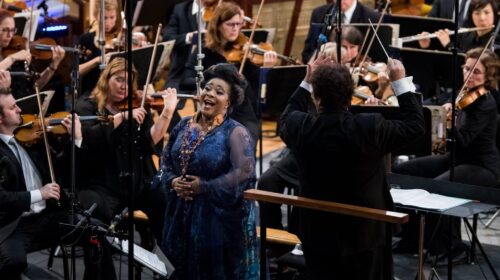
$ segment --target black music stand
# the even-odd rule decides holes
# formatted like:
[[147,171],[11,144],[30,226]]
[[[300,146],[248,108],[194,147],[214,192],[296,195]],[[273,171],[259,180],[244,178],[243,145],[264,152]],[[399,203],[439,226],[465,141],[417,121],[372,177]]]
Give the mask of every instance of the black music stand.
[[[138,49],[132,51],[132,56],[133,64],[137,71],[137,84],[139,88],[145,85],[147,77],[153,50],[154,46],[150,46]],[[164,45],[158,43],[157,47],[155,59],[152,71],[152,76],[155,73],[164,49]],[[121,57],[126,58],[126,52],[122,52],[111,55],[110,61],[117,57]]]
[[[451,96],[451,92],[447,92],[447,88],[451,88],[451,82],[454,74],[450,69],[452,64],[453,56],[451,52],[436,51],[408,48],[401,48],[399,52],[403,63],[406,69],[406,74],[413,77],[413,82],[418,85],[418,90],[424,95],[424,103],[427,105],[443,105]],[[465,63],[465,54],[458,54],[457,59],[458,59],[456,72],[458,81],[463,81],[463,75],[460,66]],[[441,87],[445,91],[443,96],[441,91]]]
[[[392,25],[386,24],[381,24],[377,33],[385,49],[392,45],[393,29]],[[380,62],[386,62],[387,58],[382,48],[375,38],[368,55],[373,61]],[[342,25],[343,27],[350,26],[356,27],[364,36],[369,28],[370,32],[370,39],[374,33],[369,24],[364,24],[360,23],[358,24],[348,24]],[[317,23],[312,23],[310,29],[311,27],[311,32],[314,37],[312,38],[317,38],[321,31],[323,24]],[[332,31],[330,38],[336,38],[335,31]],[[364,54],[369,44],[367,43],[361,53]],[[376,25],[376,23],[373,24]]]
[[[256,29],[254,33],[253,42],[255,44],[257,44],[263,42],[269,42],[269,37],[270,33],[268,29]],[[246,36],[249,38],[251,33],[251,29],[242,29],[241,32]]]
[[[479,213],[485,212],[493,209],[500,204],[500,189],[492,187],[486,187],[446,181],[439,181],[431,179],[407,175],[388,173],[387,178],[388,182],[392,188],[411,189],[419,188],[429,192],[447,196],[458,197],[472,200],[472,201],[441,212],[422,208],[405,206],[398,206],[396,207],[409,209],[418,212],[425,224],[425,214],[432,213],[446,216],[450,219],[453,217],[458,217],[463,219],[466,226],[472,236],[471,249],[471,261],[475,261],[475,246],[479,248],[495,279],[499,279],[498,275],[485,252],[476,234],[477,222],[477,218]],[[423,260],[421,250],[419,253],[419,273],[422,273]],[[448,279],[451,279],[452,266],[451,257],[448,260]],[[467,218],[471,216],[474,217],[472,226]],[[450,228],[450,237],[451,235],[451,226]],[[422,248],[423,244],[419,246]]]
[[[392,155],[414,155],[418,157],[423,156],[430,155],[432,151],[432,114],[429,108],[423,108],[425,127],[425,133],[413,142],[412,142],[398,150],[392,152]],[[377,113],[382,114],[385,119],[391,120],[395,120],[400,119],[401,112],[401,108],[397,107],[389,106],[353,106],[349,109],[353,114],[364,113]]]
[[161,0],[142,0],[137,2],[132,21],[132,26],[145,26],[149,25],[152,26],[156,26],[160,23],[166,23],[169,17],[170,11],[173,6],[178,3],[182,2],[182,0],[167,0],[169,1]]
[[[400,25],[399,32],[400,32],[399,37],[413,36],[425,31],[432,33],[440,29],[445,29],[454,30],[454,22],[448,19],[434,18],[422,17],[418,16],[398,15],[385,15],[384,22],[388,22]],[[414,42],[410,43],[406,43],[405,46],[410,47],[419,47],[418,42]],[[432,42],[430,48],[435,49],[439,47],[439,42]]]

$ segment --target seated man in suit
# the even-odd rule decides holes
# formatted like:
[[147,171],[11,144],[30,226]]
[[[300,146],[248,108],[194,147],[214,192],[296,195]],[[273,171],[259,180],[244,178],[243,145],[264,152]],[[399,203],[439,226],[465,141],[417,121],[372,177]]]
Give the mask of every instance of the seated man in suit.
[[[47,170],[47,160],[40,151],[24,149],[15,139],[14,131],[22,122],[21,111],[10,91],[10,73],[5,71],[0,71],[0,274],[3,279],[20,279],[21,275],[27,266],[27,253],[34,249],[33,244],[40,244],[53,245],[55,238],[60,237],[64,234],[59,226],[60,222],[70,223],[70,214],[56,206],[61,197],[59,184],[50,182]],[[111,257],[104,258],[111,265],[102,269],[104,279],[116,279],[111,261]],[[80,122],[76,119],[75,127],[76,145],[81,144],[82,139],[81,135]],[[85,279],[96,279],[97,266],[86,271]],[[71,116],[69,115],[61,123],[70,131],[71,127]],[[87,263],[90,258],[85,258]]]
[[[341,0],[341,8],[342,24],[357,23],[369,23],[368,18],[374,23],[378,20],[379,14],[372,9],[360,3],[356,0]],[[323,5],[314,9],[312,13],[310,23],[323,23],[326,15],[331,13],[335,13],[336,5],[333,3]],[[302,53],[302,59],[304,63],[308,62],[312,54],[317,47],[317,37],[315,37],[310,27]]]

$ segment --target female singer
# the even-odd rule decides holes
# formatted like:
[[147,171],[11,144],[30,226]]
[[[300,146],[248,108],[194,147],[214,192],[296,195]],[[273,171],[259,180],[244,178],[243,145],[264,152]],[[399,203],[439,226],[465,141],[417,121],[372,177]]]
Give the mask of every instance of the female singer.
[[[133,139],[133,169],[135,173],[136,205],[148,215],[155,236],[159,238],[162,232],[164,208],[164,196],[163,189],[150,189],[151,178],[156,171],[151,156],[157,153],[156,145],[163,137],[177,103],[176,93],[175,89],[167,89],[164,93],[164,108],[155,123],[149,111],[144,108],[134,108],[131,116],[121,110],[120,105],[127,98],[127,74],[125,68],[125,58],[114,58],[104,69],[92,94],[79,102],[76,107],[76,112],[81,116],[87,116],[92,115],[113,116],[112,122],[106,123],[101,122],[83,123],[82,127],[83,141],[82,145],[86,150],[81,156],[81,163],[79,178],[79,197],[85,209],[95,202],[98,206],[94,212],[95,216],[105,222],[109,222],[114,215],[119,213],[126,206],[129,192],[127,188],[128,172],[128,142]],[[130,136],[128,132],[128,118],[134,118],[134,135]],[[134,68],[133,73],[134,85],[133,92],[136,93],[136,73]]]
[[[94,31],[83,34],[80,38],[77,44],[78,48],[82,51],[81,63],[79,67],[79,72],[82,77],[81,82],[81,93],[87,97],[95,86],[100,74],[99,67],[98,67],[101,62],[101,52],[99,42],[100,25],[104,24],[105,36],[104,34],[107,48],[112,48],[112,39],[118,36],[123,27],[122,28],[121,10],[117,0],[104,0],[104,23],[99,23],[99,16],[96,17],[96,23],[93,27]],[[96,15],[100,15],[98,11]]]
[[[494,25],[497,23],[499,18],[498,13],[498,1],[494,0],[471,0],[468,12],[468,18],[472,19],[473,27],[482,27],[487,29],[479,30],[472,32],[458,34],[458,43],[457,47],[460,52],[465,52],[476,47],[484,46],[491,36],[494,29]],[[439,41],[444,48],[449,49],[452,47],[452,42],[448,33],[448,30],[438,30],[436,34]],[[428,48],[430,44],[430,39],[419,40],[420,47],[424,48]],[[498,42],[500,38],[497,34],[496,42]],[[423,34],[429,34],[424,32]]]
[[[241,27],[243,23],[242,14],[240,7],[233,3],[227,2],[222,2],[215,10],[213,18],[208,24],[207,31],[205,35],[205,45],[202,50],[205,55],[203,62],[204,69],[216,64],[228,62],[225,56],[231,51],[243,53],[243,44],[236,48],[238,39],[242,39]],[[243,74],[249,82],[249,86],[245,93],[245,98],[242,104],[234,109],[231,117],[245,126],[250,132],[255,142],[258,138],[258,121],[255,114],[257,105],[257,96],[256,96],[259,77],[259,67],[251,63],[247,62],[243,71]],[[186,64],[186,68],[180,86],[180,90],[195,90],[195,82],[196,72],[194,68],[197,63],[197,48],[194,48]],[[269,67],[274,65],[278,59],[275,52],[269,51],[264,54],[264,62],[263,67]]]
[[242,102],[247,82],[238,72],[235,66],[230,64],[216,64],[204,72],[205,79],[200,97],[200,111],[192,117],[184,118],[173,130],[161,158],[160,171],[153,181],[153,186],[165,186],[168,191],[164,238],[162,244],[163,251],[175,267],[177,279],[258,279],[259,267],[256,251],[255,215],[253,202],[243,199],[243,191],[252,188],[255,182],[255,166],[253,142],[246,128],[229,116],[232,109]]
[[[466,92],[473,92],[484,89],[484,94],[476,99],[473,103],[458,111],[455,130],[456,140],[456,162],[454,166],[454,182],[485,186],[497,186],[500,175],[500,156],[497,147],[496,132],[498,124],[496,102],[490,91],[496,89],[500,75],[500,63],[497,56],[488,49],[480,59],[476,69],[472,70],[474,64],[478,59],[482,49],[478,48],[466,52],[466,63],[462,66],[464,78],[472,71],[472,75],[466,86]],[[444,181],[449,181],[450,165],[450,153],[442,155],[435,155],[414,159],[394,167],[393,172],[429,178]],[[454,247],[461,248],[460,224],[458,220],[455,225],[452,239]],[[439,238],[443,239],[433,241],[433,245],[447,244],[447,231],[443,230]],[[401,247],[418,245],[416,240],[407,240],[403,238]],[[438,253],[444,251],[446,248],[430,248]],[[442,105],[448,112],[451,108],[451,103]]]
[[[2,55],[3,51],[8,47],[17,30],[15,24],[14,19],[8,11],[0,9],[0,70],[21,71],[25,71],[25,61],[29,64],[31,61],[31,55],[29,50],[25,49],[16,52],[4,57]],[[40,75],[40,76],[36,81],[39,89],[43,89],[45,86],[53,76],[59,65],[65,56],[65,52],[63,48],[59,46],[54,46],[52,49],[52,60],[48,66]],[[25,96],[30,95],[34,93],[34,81],[25,77],[12,77],[12,93],[15,99]],[[29,113],[31,114],[38,113],[38,106],[35,99],[29,99],[18,103],[18,106],[22,109],[24,113]]]

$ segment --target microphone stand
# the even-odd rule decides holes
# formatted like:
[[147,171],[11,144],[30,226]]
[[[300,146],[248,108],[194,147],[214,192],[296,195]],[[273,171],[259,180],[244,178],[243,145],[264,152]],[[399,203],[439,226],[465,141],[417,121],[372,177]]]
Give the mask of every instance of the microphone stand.
[[[78,91],[80,83],[79,68],[78,70],[79,62],[79,52],[72,52],[73,59],[72,72],[71,74],[73,91],[71,103],[71,113],[72,117],[71,132],[71,144],[70,167],[71,180],[70,187],[71,185],[70,199],[70,208],[71,218],[73,222],[75,218],[75,211],[76,177],[76,156],[75,139],[75,116],[76,100],[78,95]],[[76,279],[76,271],[75,244],[71,248],[71,267],[72,275],[73,279]]]
[[336,4],[336,20],[337,22],[335,30],[337,33],[336,32],[337,52],[337,59],[338,63],[341,63],[341,45],[342,25],[341,6],[341,0],[337,0],[335,4]]
[[197,74],[196,75],[196,93],[198,97],[201,95],[201,83],[203,82],[204,78],[203,74],[204,68],[202,62],[205,55],[202,51],[202,30],[201,25],[202,27],[203,19],[201,13],[201,1],[198,1],[198,8],[197,19],[198,31],[197,38],[198,36],[197,49],[197,65],[194,67]]
[[[132,90],[133,80],[132,81],[133,76],[132,69],[133,65],[132,56],[132,46],[131,42],[133,25],[132,27],[132,9],[129,8],[125,10],[127,27],[125,40],[126,48],[126,68],[128,75],[127,74],[128,110],[128,132],[129,136],[128,151],[128,174],[127,187],[129,191],[128,204],[128,241],[128,279],[134,279],[134,218],[135,203],[134,199],[135,195],[135,175],[133,166],[134,158],[134,152],[133,148],[134,142],[134,133],[136,133],[133,128],[133,119],[132,115],[133,101],[133,94]],[[126,0],[126,7],[132,7],[132,0]]]
[[98,41],[101,52],[101,60],[99,66],[99,68],[102,72],[106,66],[105,55],[105,13],[104,0],[100,0],[100,11],[99,18],[100,16],[99,31],[99,36]]
[[[324,44],[329,40],[329,37],[331,33],[333,24],[336,22],[336,18],[337,14],[336,10],[337,10],[336,4],[332,4],[332,7],[329,12],[325,16],[323,25],[322,30],[319,36],[318,36],[315,53],[315,59],[318,57],[321,47]],[[306,63],[308,62],[303,62]]]

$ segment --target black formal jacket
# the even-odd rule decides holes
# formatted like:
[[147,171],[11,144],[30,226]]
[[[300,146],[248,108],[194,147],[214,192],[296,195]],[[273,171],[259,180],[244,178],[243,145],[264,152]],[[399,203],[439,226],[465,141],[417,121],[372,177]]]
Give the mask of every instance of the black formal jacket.
[[[234,107],[233,111],[230,113],[230,117],[239,122],[248,129],[255,143],[257,142],[259,131],[259,123],[254,110],[256,107],[257,100],[256,95],[258,83],[259,68],[251,63],[247,62],[245,66],[243,73],[249,84],[249,85],[245,91],[244,99],[242,104]],[[182,81],[179,88],[184,91],[196,91],[196,81],[195,83],[196,72],[194,68],[197,63],[196,54],[197,56],[197,48],[195,47],[186,64],[185,70]],[[202,51],[205,55],[202,63],[205,70],[211,66],[220,63],[227,63],[226,58],[218,53],[204,47]]]
[[179,89],[178,87],[181,80],[185,64],[189,56],[191,44],[187,45],[185,42],[185,38],[187,33],[197,30],[197,22],[196,15],[192,14],[193,1],[191,0],[180,3],[175,6],[170,19],[164,31],[163,41],[176,40],[172,51],[170,69],[166,83],[166,87],[173,87]]
[[497,122],[497,111],[496,100],[492,94],[488,93],[477,99],[471,104],[458,112],[456,123],[456,132],[455,134],[457,142],[457,164],[471,164],[481,166],[489,170],[498,177],[500,177],[500,156],[496,146]]
[[[425,128],[420,95],[412,93],[404,93],[397,98],[402,112],[401,120],[386,120],[379,114],[361,114],[353,115],[350,111],[320,112],[316,116],[306,113],[309,92],[300,87],[292,96],[280,120],[280,135],[297,159],[299,167],[300,195],[306,197],[374,208],[392,210],[393,204],[386,178],[384,155],[406,144],[425,132]],[[384,223],[350,216],[309,210],[301,211],[300,238],[311,254],[342,256],[355,253],[376,247],[390,245],[391,227]]]
[[[378,21],[379,15],[377,12],[357,1],[357,5],[352,16],[350,23],[369,23],[368,18],[374,23]],[[313,35],[310,28],[304,44],[304,48],[302,52],[302,62],[307,63],[312,55],[317,46],[317,38],[313,38],[314,34]],[[311,15],[310,24],[315,23],[323,23],[326,14],[332,11],[334,4],[325,4],[314,9]]]
[[[432,3],[432,8],[428,15],[430,17],[448,19],[453,19],[455,7],[455,0],[434,0],[433,5]],[[464,21],[463,26],[470,26],[471,23],[468,21],[467,16]]]
[[[0,138],[0,243],[8,237],[14,230],[18,223],[22,213],[30,211],[30,193],[26,188],[22,167],[11,149]],[[39,150],[25,149],[41,175],[43,184],[50,182],[46,159]],[[51,207],[51,204],[47,203],[47,207]]]

